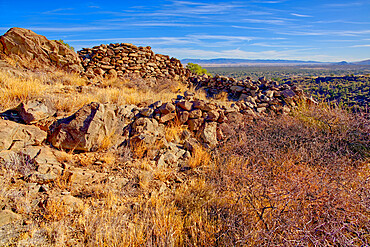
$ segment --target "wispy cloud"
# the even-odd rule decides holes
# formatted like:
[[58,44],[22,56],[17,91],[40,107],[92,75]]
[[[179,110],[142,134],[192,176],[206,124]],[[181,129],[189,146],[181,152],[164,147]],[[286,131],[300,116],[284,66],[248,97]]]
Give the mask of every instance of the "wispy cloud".
[[354,48],[363,47],[370,47],[370,44],[366,44],[362,45],[356,45],[350,46]]
[[56,9],[48,11],[42,12],[42,14],[47,15],[69,15],[72,13],[66,13],[69,12],[72,10],[74,10],[74,8],[59,8],[57,9]]
[[277,31],[276,33],[280,34],[296,36],[329,36],[333,35],[340,36],[356,36],[370,34],[370,30],[356,30],[358,31],[352,30],[335,31],[329,30],[317,30],[313,31]]
[[127,25],[131,26],[135,26],[150,27],[204,27],[209,26],[207,27],[213,26],[217,26],[213,24],[202,24],[188,23],[170,22],[151,22],[147,21],[149,22],[133,23]]
[[256,39],[256,37],[237,36],[217,35],[209,35],[201,34],[199,35],[188,35],[189,37],[202,40],[206,39],[207,40],[211,39],[214,40],[231,40],[246,41],[250,41],[254,39]]
[[349,2],[347,3],[338,3],[328,4],[324,4],[325,7],[329,7],[344,8],[350,7],[361,6],[367,4],[364,2]]
[[30,29],[34,31],[38,31],[57,32],[82,32],[89,31],[104,30],[108,30],[117,29],[117,27],[113,28],[114,27],[95,26],[81,26],[77,27],[25,27],[26,29]]
[[[165,48],[163,49],[155,49],[155,52],[166,54],[180,58],[190,58],[194,57],[203,59],[220,58],[230,58],[253,59],[296,59],[305,60],[338,61],[336,57],[325,55],[312,53],[313,48],[309,49],[279,50],[267,50],[258,52],[250,51],[246,51],[239,49],[235,49],[216,51],[196,49],[185,49]],[[309,54],[304,53],[309,50]]]
[[311,15],[307,15],[294,13],[291,13],[291,15],[298,17],[304,17],[302,18],[313,17]]
[[246,18],[248,19],[244,19],[242,20],[250,23],[255,23],[268,24],[281,25],[285,25],[286,23],[286,19],[254,19]]

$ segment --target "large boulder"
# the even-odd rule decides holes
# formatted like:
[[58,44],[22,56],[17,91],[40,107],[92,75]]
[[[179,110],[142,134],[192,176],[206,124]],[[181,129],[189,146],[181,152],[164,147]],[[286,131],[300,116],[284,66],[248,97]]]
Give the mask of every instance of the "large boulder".
[[49,140],[54,147],[64,149],[86,151],[95,151],[101,148],[109,142],[112,146],[118,144],[123,141],[121,137],[125,126],[126,120],[124,116],[120,115],[121,109],[109,104],[102,104],[93,102],[80,108],[77,112],[70,116],[54,122],[50,128]]
[[2,53],[6,56],[21,62],[25,67],[38,68],[45,68],[53,66],[66,70],[80,73],[83,69],[79,56],[75,52],[59,41],[49,40],[45,37],[37,34],[30,30],[19,28],[12,28],[0,37],[0,53]]
[[18,106],[12,109],[7,110],[1,113],[0,112],[0,117],[7,120],[16,121],[16,122],[29,124],[34,123],[52,116],[57,112],[49,100],[41,99],[34,99],[25,102],[21,102]]
[[34,126],[25,125],[10,121],[6,120],[0,119],[0,150],[8,150],[10,149],[16,151],[22,148],[33,145],[39,145],[47,138],[47,133]]

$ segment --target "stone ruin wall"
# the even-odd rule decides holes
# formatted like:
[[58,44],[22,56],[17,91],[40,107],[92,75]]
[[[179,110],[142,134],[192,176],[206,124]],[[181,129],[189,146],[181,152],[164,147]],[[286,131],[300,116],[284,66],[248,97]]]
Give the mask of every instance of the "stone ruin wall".
[[98,77],[111,78],[119,77],[122,78],[128,74],[135,74],[145,78],[155,77],[156,78],[167,78],[185,81],[190,75],[190,71],[182,66],[181,62],[175,58],[171,58],[167,55],[155,54],[149,46],[145,47],[138,47],[134,45],[126,43],[115,43],[117,44],[102,45],[91,48],[84,48],[80,51],[78,53],[80,57],[85,71],[83,74],[90,79]]

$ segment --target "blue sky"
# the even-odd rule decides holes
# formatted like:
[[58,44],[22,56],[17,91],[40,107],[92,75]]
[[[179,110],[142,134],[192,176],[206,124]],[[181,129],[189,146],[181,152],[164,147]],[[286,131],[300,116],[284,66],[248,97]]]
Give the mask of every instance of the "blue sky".
[[62,39],[79,50],[83,47],[91,47],[95,45],[122,42],[143,46],[151,46],[155,52],[181,58],[235,58],[258,59],[291,59],[325,61],[357,61],[370,59],[370,0],[349,1],[337,0],[333,1],[317,0],[305,1],[291,0],[211,1],[144,0],[106,1],[22,1],[0,0],[0,33],[4,33],[11,27],[28,28],[51,39]]

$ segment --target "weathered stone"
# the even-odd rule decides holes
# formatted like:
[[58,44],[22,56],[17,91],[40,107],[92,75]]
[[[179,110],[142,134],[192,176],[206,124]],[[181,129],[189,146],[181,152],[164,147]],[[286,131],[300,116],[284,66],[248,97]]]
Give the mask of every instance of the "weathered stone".
[[192,103],[191,103],[188,101],[179,101],[177,104],[177,106],[184,110],[189,111],[192,109]]
[[197,119],[202,117],[202,111],[199,109],[194,110],[189,112],[189,118],[192,119]]
[[189,118],[189,114],[190,115],[188,111],[179,111],[178,114],[178,119],[181,124],[183,124],[187,122]]
[[281,95],[285,98],[291,98],[295,96],[296,95],[293,90],[289,89],[287,89],[283,91],[282,90]]
[[171,103],[169,102],[164,104],[159,108],[159,109],[162,114],[167,114],[172,112],[175,111],[176,107]]
[[55,108],[52,106],[51,102],[44,99],[36,99],[25,102],[26,103],[21,103],[15,108],[13,110],[18,112],[23,121],[28,124],[36,122],[49,117],[53,116],[56,112]]
[[20,220],[22,218],[21,215],[15,213],[9,210],[5,209],[0,211],[0,227],[4,226],[5,225],[13,222],[16,221]]
[[175,118],[176,118],[177,114],[174,112],[170,112],[172,113],[162,114],[159,121],[160,123],[164,123],[169,121]]
[[200,136],[204,143],[208,144],[212,147],[216,146],[218,142],[217,139],[217,123],[215,122],[206,122],[199,131]]
[[100,68],[104,70],[110,70],[115,68],[115,66],[107,65],[101,65]]
[[208,117],[207,115],[206,120],[211,121],[216,121],[218,120],[220,115],[216,110],[213,110],[208,112]]
[[77,112],[69,117],[56,121],[50,128],[50,133],[49,140],[54,147],[71,150],[92,151],[99,149],[101,146],[102,142],[108,138],[113,145],[118,143],[121,141],[118,137],[122,134],[123,128],[123,120],[116,115],[117,109],[116,107],[109,105],[105,105],[93,102],[80,108]]
[[146,117],[150,117],[153,116],[154,111],[153,108],[145,108],[141,110],[140,113],[142,115]]
[[203,118],[200,118],[196,119],[189,119],[187,122],[190,130],[193,131],[197,131],[202,125],[204,121],[204,119]]
[[34,126],[25,125],[6,120],[0,119],[0,151],[8,149],[14,150],[18,150],[27,146],[34,145],[39,145],[47,138],[47,133]]
[[236,92],[242,92],[244,89],[244,87],[238,86],[231,86],[230,89],[231,91]]
[[259,107],[255,110],[259,113],[261,113],[266,111],[266,107]]
[[60,41],[49,40],[45,37],[37,34],[30,30],[19,28],[12,28],[0,37],[0,42],[3,47],[3,53],[7,56],[20,61],[24,61],[23,65],[30,68],[38,67],[39,68],[46,68],[52,66],[59,67],[68,71],[81,72],[83,70],[80,59],[77,54],[65,45],[59,42]]

